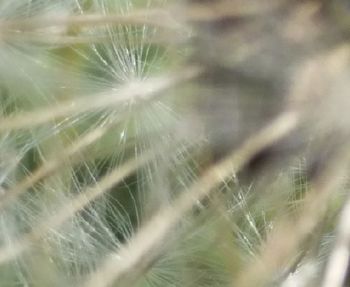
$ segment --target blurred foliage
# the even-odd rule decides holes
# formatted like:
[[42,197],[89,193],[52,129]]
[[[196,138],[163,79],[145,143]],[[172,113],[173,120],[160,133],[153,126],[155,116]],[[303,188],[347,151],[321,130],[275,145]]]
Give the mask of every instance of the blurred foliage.
[[[155,217],[170,206],[177,208],[177,199],[187,193],[214,167],[248,138],[258,133],[268,121],[284,110],[286,99],[277,96],[286,90],[279,77],[280,69],[290,63],[277,50],[286,48],[267,41],[276,39],[265,34],[270,24],[262,11],[249,26],[255,10],[246,20],[218,14],[190,13],[198,1],[183,1],[179,3],[145,0],[67,0],[59,1],[37,0],[0,0],[0,286],[85,286],[104,265],[106,258],[114,258],[116,268],[122,268],[129,259],[120,255]],[[100,286],[238,286],[236,280],[256,275],[245,272],[257,262],[275,231],[284,219],[298,222],[315,179],[310,174],[310,166],[319,164],[314,155],[324,137],[310,131],[314,122],[309,120],[294,139],[283,143],[283,148],[272,146],[270,165],[259,165],[265,154],[259,152],[246,164],[242,179],[234,169],[201,198],[191,197],[190,211],[185,210],[163,238],[138,259],[131,270],[127,269],[120,282],[112,283],[101,278]],[[310,233],[301,238],[291,256],[282,258],[284,263],[265,272],[269,278],[256,279],[263,286],[318,286],[332,247],[339,214],[346,196],[347,178],[327,199],[326,212],[318,217]],[[121,171],[133,160],[137,163],[124,175],[114,174],[112,183],[104,183],[107,177],[117,171]],[[263,56],[249,55],[250,40],[261,45]],[[199,76],[186,78],[186,72],[192,66],[203,68]],[[276,242],[276,253],[272,252],[266,267],[279,261],[279,246]],[[299,275],[305,279],[298,285],[288,283]],[[99,21],[89,24],[89,16],[101,16]],[[101,192],[93,198],[83,196],[91,191]],[[270,60],[276,55],[276,67],[269,66]],[[283,240],[294,236],[292,228]],[[169,14],[151,14],[163,9]],[[181,6],[188,7],[188,15],[182,10]],[[294,62],[308,62],[302,57]],[[166,88],[156,88],[160,81]],[[304,147],[311,142],[311,152]],[[314,269],[307,274],[309,264]],[[306,14],[313,9],[305,7]]]

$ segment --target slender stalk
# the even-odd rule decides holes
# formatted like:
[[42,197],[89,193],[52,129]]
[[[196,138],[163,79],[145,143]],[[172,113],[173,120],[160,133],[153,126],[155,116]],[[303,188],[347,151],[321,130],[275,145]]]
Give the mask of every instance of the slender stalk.
[[345,278],[347,274],[350,255],[350,200],[349,197],[342,211],[340,217],[337,234],[334,247],[329,259],[323,281],[322,282],[322,287],[340,287],[344,286]]
[[265,243],[262,244],[260,254],[254,262],[249,264],[242,271],[232,285],[233,286],[251,287],[266,283],[278,271],[289,262],[297,249],[305,238],[310,235],[317,226],[324,215],[330,202],[330,198],[334,191],[338,186],[346,169],[345,167],[349,155],[343,147],[320,174],[314,180],[310,185],[310,189],[304,200],[304,204],[296,219],[289,217],[284,217],[278,221]]
[[33,243],[42,240],[47,233],[59,227],[78,212],[82,210],[90,203],[102,195],[115,185],[119,183],[137,169],[146,163],[154,157],[154,151],[145,152],[143,156],[133,158],[115,169],[94,185],[82,191],[77,196],[73,198],[65,205],[53,212],[51,217],[45,218],[29,232],[7,246],[0,248],[0,265],[14,259],[30,248]]
[[115,25],[147,25],[162,28],[173,29],[178,27],[179,25],[168,11],[160,9],[148,9],[136,11],[128,14],[111,14],[113,15],[89,14],[60,17],[36,17],[23,19],[7,20],[0,20],[0,30],[14,30],[27,31],[31,30],[57,26],[77,26],[82,27],[108,25],[106,24]]
[[165,207],[158,211],[154,217],[124,246],[115,254],[111,254],[97,271],[87,281],[83,286],[86,287],[104,287],[109,286],[113,283],[129,286],[156,260],[162,251],[162,247],[165,242],[169,240],[169,236],[186,213],[188,213],[195,204],[206,196],[221,182],[226,178],[239,170],[257,153],[281,138],[293,130],[296,126],[298,121],[297,116],[294,112],[287,112],[279,117],[258,133],[250,138],[239,148],[220,162],[211,167],[190,188],[182,193],[175,201],[172,205]]
[[58,106],[54,107],[41,108],[37,111],[24,112],[19,115],[15,116],[4,117],[0,119],[0,132],[12,130],[25,129],[32,128],[36,126],[44,124],[50,121],[65,117],[74,114],[78,114],[91,111],[95,111],[99,109],[108,109],[124,102],[144,102],[154,98],[154,95],[172,87],[182,82],[195,77],[201,72],[197,67],[191,67],[175,74],[146,80],[139,82],[133,82],[124,85],[114,91],[105,92],[101,94],[88,98],[84,97],[79,98],[61,103]]

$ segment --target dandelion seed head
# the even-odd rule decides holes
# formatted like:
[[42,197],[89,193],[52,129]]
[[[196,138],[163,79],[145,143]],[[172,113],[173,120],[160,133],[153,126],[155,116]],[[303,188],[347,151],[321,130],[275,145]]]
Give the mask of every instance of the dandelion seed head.
[[[329,32],[318,18],[323,1],[292,2],[287,5],[284,1],[182,1],[176,4],[163,1],[97,0],[29,1],[3,0],[0,6],[0,276],[8,286],[110,286],[231,286],[234,278],[239,286],[254,286],[253,280],[263,284],[270,280],[284,286],[312,281],[323,267],[334,239],[333,228],[344,194],[327,197],[336,178],[331,175],[342,170],[330,168],[334,154],[333,142],[339,148],[347,140],[348,118],[338,119],[338,113],[345,114],[347,107],[347,48],[317,50],[316,54],[304,54],[303,44],[316,47]],[[276,154],[275,163],[282,163],[280,170],[257,168],[258,176],[248,176],[247,183],[240,171],[262,158]],[[324,146],[325,139],[335,131],[342,136]],[[330,208],[323,218],[321,205]],[[317,97],[326,91],[333,97]],[[187,11],[177,17],[173,11]],[[305,231],[304,222],[312,231]],[[333,5],[344,5],[339,0]],[[316,209],[312,202],[320,203]]]

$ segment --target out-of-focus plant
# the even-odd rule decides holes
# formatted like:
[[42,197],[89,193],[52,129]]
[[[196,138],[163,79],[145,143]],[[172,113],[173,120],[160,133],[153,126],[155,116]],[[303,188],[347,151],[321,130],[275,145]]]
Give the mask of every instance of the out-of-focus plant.
[[0,6],[0,286],[308,286],[343,286],[347,279],[350,236],[346,233],[348,205],[342,206],[347,196],[347,174],[349,129],[348,108],[349,49],[345,1],[221,0],[210,1],[104,0],[1,0]]

